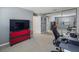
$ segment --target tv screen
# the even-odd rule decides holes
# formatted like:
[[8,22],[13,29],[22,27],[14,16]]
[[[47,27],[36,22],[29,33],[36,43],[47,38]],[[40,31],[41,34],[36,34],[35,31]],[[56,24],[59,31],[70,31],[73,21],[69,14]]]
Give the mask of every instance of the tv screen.
[[10,20],[10,31],[21,31],[19,30],[29,29],[29,25],[30,21],[28,20],[12,20],[14,19]]

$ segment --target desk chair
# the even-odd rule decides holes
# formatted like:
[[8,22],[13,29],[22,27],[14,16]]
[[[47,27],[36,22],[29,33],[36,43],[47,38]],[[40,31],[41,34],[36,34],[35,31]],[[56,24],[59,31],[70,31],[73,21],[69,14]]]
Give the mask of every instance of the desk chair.
[[53,29],[53,33],[55,37],[54,41],[53,39],[53,43],[57,48],[55,49],[59,51],[50,51],[53,52],[62,52],[62,50],[63,49],[59,48],[60,41],[59,43],[58,38],[63,36],[62,34],[61,36],[57,30],[54,31]]

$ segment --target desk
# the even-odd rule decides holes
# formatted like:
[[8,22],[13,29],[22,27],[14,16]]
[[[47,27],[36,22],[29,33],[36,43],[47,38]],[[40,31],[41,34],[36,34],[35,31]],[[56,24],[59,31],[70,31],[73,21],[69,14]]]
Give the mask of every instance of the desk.
[[68,44],[62,43],[60,43],[59,47],[60,47],[66,50],[73,52],[79,52],[79,46],[77,46],[72,44],[66,43]]

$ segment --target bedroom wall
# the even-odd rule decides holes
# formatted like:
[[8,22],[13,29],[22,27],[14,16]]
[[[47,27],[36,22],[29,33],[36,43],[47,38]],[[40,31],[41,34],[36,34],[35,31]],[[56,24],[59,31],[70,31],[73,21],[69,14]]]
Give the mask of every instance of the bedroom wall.
[[78,39],[79,37],[79,8],[77,8],[77,27]]
[[[1,7],[0,10],[0,45],[4,43],[10,42],[9,41],[9,32],[10,26],[9,28],[10,22],[9,23],[10,19],[18,19],[31,20],[31,23],[29,24],[32,24],[32,22],[33,12],[31,11],[20,8],[16,7]],[[32,29],[32,25],[31,25],[31,29]]]
[[41,16],[33,16],[33,33],[36,34],[40,34],[41,32]]

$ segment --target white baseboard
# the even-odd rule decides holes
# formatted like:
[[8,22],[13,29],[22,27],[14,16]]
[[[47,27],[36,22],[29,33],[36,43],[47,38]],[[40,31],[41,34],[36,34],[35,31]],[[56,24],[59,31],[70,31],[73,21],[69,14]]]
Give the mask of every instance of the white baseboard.
[[9,42],[5,43],[4,43],[0,45],[0,47],[9,45]]

